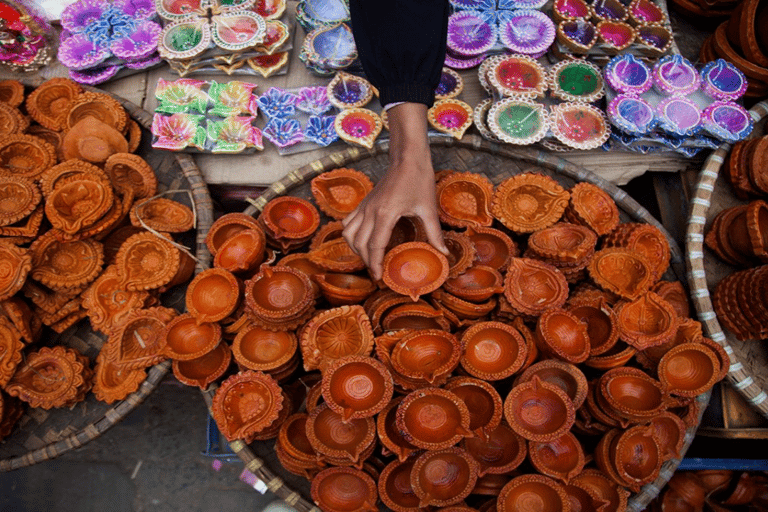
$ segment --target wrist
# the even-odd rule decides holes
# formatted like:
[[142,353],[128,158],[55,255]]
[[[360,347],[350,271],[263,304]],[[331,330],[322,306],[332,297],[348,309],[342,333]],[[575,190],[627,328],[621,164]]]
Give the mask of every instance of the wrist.
[[389,121],[390,141],[389,155],[392,163],[396,165],[401,164],[412,164],[423,167],[428,167],[431,171],[431,161],[427,131],[427,110],[426,105],[418,103],[403,103],[391,108],[388,112]]

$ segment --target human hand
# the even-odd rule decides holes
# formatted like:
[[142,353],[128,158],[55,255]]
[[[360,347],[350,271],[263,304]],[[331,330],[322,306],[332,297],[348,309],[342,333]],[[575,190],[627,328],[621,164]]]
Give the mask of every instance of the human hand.
[[443,240],[437,210],[435,184],[428,143],[426,123],[426,105],[406,103],[390,109],[390,165],[385,175],[355,209],[343,221],[343,235],[348,244],[356,251],[370,269],[373,279],[381,279],[384,253],[394,227],[398,220],[403,216],[419,218],[425,229],[428,241],[441,252],[448,253]]

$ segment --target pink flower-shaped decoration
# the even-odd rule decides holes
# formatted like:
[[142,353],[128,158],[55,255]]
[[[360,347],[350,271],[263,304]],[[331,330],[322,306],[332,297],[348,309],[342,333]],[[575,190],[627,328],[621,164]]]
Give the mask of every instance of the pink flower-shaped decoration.
[[200,115],[182,114],[178,113],[170,116],[164,116],[159,114],[155,114],[151,130],[155,140],[153,147],[178,151],[192,145],[196,145],[199,149],[203,149],[200,139],[200,132],[202,129],[202,137],[204,141],[205,132],[200,123],[204,116]]

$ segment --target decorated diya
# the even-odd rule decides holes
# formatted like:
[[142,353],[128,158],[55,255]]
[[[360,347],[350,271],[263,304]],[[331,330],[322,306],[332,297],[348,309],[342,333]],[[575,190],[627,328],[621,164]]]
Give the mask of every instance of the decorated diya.
[[557,22],[568,21],[579,19],[588,20],[592,14],[591,6],[583,0],[557,0],[553,3],[552,10],[553,19]]
[[372,477],[363,471],[347,467],[330,467],[318,473],[312,481],[311,493],[314,502],[324,510],[356,510],[366,512],[375,512],[377,509],[375,505],[378,499],[378,495],[376,483]]
[[551,128],[554,135],[560,142],[576,149],[594,149],[606,142],[610,136],[610,129],[604,115],[600,109],[588,104],[565,103],[551,106]]
[[350,356],[337,359],[324,368],[322,386],[323,396],[330,409],[340,414],[345,422],[353,419],[370,417],[375,415],[379,412],[391,401],[393,392],[392,376],[383,363],[371,357],[361,356]]
[[504,45],[514,53],[533,55],[546,51],[554,41],[556,33],[555,25],[547,15],[538,10],[520,9],[511,12],[499,29],[499,38]]
[[726,142],[734,142],[745,139],[751,133],[753,126],[752,119],[748,112],[741,106],[733,102],[715,101],[704,109],[702,113],[702,127],[708,133]]
[[355,108],[361,108],[368,104],[377,92],[373,86],[366,79],[351,74],[340,71],[336,75],[329,83],[326,88],[327,100],[334,106],[340,109]]
[[436,101],[432,107],[428,110],[428,121],[432,127],[444,133],[451,135],[459,140],[472,123],[473,115],[471,107],[467,104],[461,101],[454,99],[444,99]]
[[488,128],[501,140],[514,144],[527,145],[540,141],[546,134],[550,126],[549,117],[543,105],[513,98],[505,98],[493,105],[488,113]]
[[361,108],[352,108],[344,110],[337,115],[334,122],[334,126],[339,137],[343,140],[349,143],[362,146],[370,149],[381,131],[383,126],[381,119],[376,113],[370,110]]
[[467,10],[456,12],[449,17],[448,24],[447,46],[456,54],[464,56],[476,56],[484,53],[493,47],[497,40],[497,25],[486,22],[479,11]]
[[502,182],[495,190],[492,206],[492,211],[495,217],[510,230],[520,233],[529,233],[552,225],[560,218],[567,205],[570,194],[552,178],[543,174],[523,173],[511,177]]
[[512,375],[519,371],[525,362],[528,352],[525,341],[517,329],[507,324],[500,322],[478,322],[467,329],[462,336],[462,344],[465,348],[461,360],[462,367],[470,374],[478,378],[489,381],[499,380]]
[[532,98],[542,96],[548,87],[546,73],[543,68],[536,60],[524,55],[511,55],[503,57],[494,58],[487,73],[488,78],[492,86],[503,96],[510,96],[518,98]]
[[637,27],[636,42],[638,43],[640,51],[644,54],[653,57],[660,56],[667,52],[672,45],[673,41],[673,34],[665,27],[661,25],[650,24],[648,25],[641,25]]
[[654,87],[662,94],[671,95],[680,95],[685,96],[697,90],[700,85],[701,79],[697,70],[690,62],[681,55],[671,55],[660,59],[654,66],[652,73]]
[[631,54],[625,54],[612,58],[604,68],[604,75],[607,82],[613,89],[619,93],[626,93],[640,96],[639,95],[650,89],[652,85],[652,75],[651,71],[645,63]]
[[411,486],[415,495],[419,498],[419,507],[423,508],[429,505],[442,507],[460,502],[470,494],[475,485],[477,478],[477,464],[462,448],[453,447],[440,450],[428,451],[420,455],[416,460],[411,471]]
[[212,42],[211,28],[206,19],[202,18],[182,18],[165,25],[159,37],[158,46],[158,52],[161,57],[170,60],[180,60],[191,59],[200,55],[209,47]]
[[565,101],[573,101],[591,103],[603,97],[604,93],[603,80],[599,69],[594,65],[588,62],[564,60],[555,65],[550,71],[550,85],[554,96]]
[[53,407],[61,407],[77,403],[92,386],[91,378],[92,374],[87,359],[75,350],[61,346],[51,348],[43,347],[26,355],[26,360],[18,369],[5,387],[6,393],[19,398],[33,407],[39,407],[47,410]]
[[396,423],[404,438],[410,443],[420,448],[430,450],[440,450],[452,446],[465,437],[470,437],[474,435],[469,429],[469,412],[466,404],[453,393],[441,388],[426,388],[412,392],[406,396],[397,409]]
[[504,408],[504,414],[505,418],[514,431],[529,441],[549,442],[559,438],[569,430],[575,420],[575,410],[572,402],[566,393],[559,387],[541,380],[535,375],[531,381],[515,385],[505,401]]
[[437,188],[438,213],[442,222],[457,227],[478,226],[490,226],[493,220],[490,211],[490,206],[493,193],[493,186],[489,180],[482,175],[473,173],[455,173],[438,181]]
[[277,417],[283,406],[283,397],[278,384],[273,378],[260,372],[246,371],[230,377],[223,382],[214,396],[212,408],[212,414],[223,434],[228,440],[243,439],[269,426]]
[[722,100],[729,100],[734,101],[743,95],[746,91],[747,85],[747,81],[742,71],[730,62],[722,59],[718,59],[708,63],[701,69],[702,91],[709,96],[715,99]]
[[624,132],[631,135],[638,136],[644,135],[650,132],[658,123],[653,107],[645,100],[634,95],[620,94],[612,99],[609,103],[607,109],[608,117],[611,123]]
[[698,105],[691,100],[685,97],[677,97],[673,96],[663,100],[656,106],[656,112],[659,119],[659,126],[671,134],[682,137],[688,137],[697,133],[701,128],[702,114]]
[[440,80],[435,90],[435,99],[437,100],[454,98],[460,94],[463,89],[464,83],[462,77],[452,69],[447,67],[443,67]]
[[633,0],[629,6],[628,10],[630,19],[637,24],[662,24],[667,18],[664,12],[660,7],[650,0]]
[[576,19],[572,20],[565,20],[560,22],[557,27],[557,38],[559,43],[563,45],[572,52],[579,54],[584,54],[589,52],[597,41],[598,37],[597,29],[590,21],[582,19]]

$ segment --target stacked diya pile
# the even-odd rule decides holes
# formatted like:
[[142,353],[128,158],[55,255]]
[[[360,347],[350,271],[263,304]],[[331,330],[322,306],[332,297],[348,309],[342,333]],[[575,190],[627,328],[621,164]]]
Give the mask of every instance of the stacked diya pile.
[[121,69],[142,70],[159,63],[158,43],[161,27],[156,21],[155,3],[151,0],[121,0],[114,2],[99,2],[92,0],[80,0],[67,6],[63,11],[61,17],[62,32],[58,52],[58,60],[70,70],[70,77],[77,82],[92,85],[104,82],[114,77]]
[[667,13],[657,4],[650,0],[634,0],[630,2],[621,2],[617,0],[595,0],[590,4],[583,0],[555,0],[552,9],[552,16],[557,23],[557,38],[556,53],[561,55],[570,54],[595,56],[615,55],[619,53],[629,53],[642,55],[649,58],[657,58],[667,53],[673,44],[673,37]]
[[289,26],[281,19],[286,9],[285,0],[236,0],[232,1],[208,0],[196,0],[181,3],[168,0],[155,0],[156,9],[164,24],[158,43],[158,52],[181,77],[197,72],[235,74],[259,74],[265,78],[285,69],[289,55],[287,44],[290,37]]
[[[204,387],[217,378],[226,378],[215,391],[211,413],[228,440],[274,440],[274,450],[285,470],[311,480],[311,496],[322,510],[375,510],[380,502],[394,510],[473,505],[518,511],[527,502],[545,503],[543,510],[569,510],[572,499],[604,511],[625,510],[629,493],[656,479],[664,462],[681,454],[686,430],[698,422],[697,397],[722,378],[730,363],[723,348],[702,336],[701,324],[689,317],[688,299],[681,282],[662,280],[671,254],[664,234],[652,225],[620,222],[617,204],[597,186],[582,182],[567,190],[546,174],[517,174],[494,187],[483,175],[445,170],[436,174],[439,214],[450,255],[443,255],[427,243],[423,226],[409,217],[398,221],[386,250],[382,282],[373,282],[360,259],[341,236],[341,221],[374,186],[363,173],[342,167],[316,177],[310,185],[314,202],[289,195],[268,201],[258,219],[242,214],[227,214],[215,222],[206,241],[214,256],[214,268],[199,275],[187,290],[188,314],[166,327],[166,350],[180,379]],[[240,371],[227,376],[230,351]]]
[[[701,62],[708,62],[720,58],[732,63],[750,80],[744,97],[757,101],[768,95],[768,38],[764,29],[768,21],[768,6],[758,0],[745,0],[730,12],[730,18],[718,26],[714,34],[704,41],[699,55]],[[720,6],[719,1],[706,4],[712,9]],[[729,11],[718,10],[719,15],[728,15]]]
[[650,505],[648,510],[652,511],[663,510],[700,510],[706,507],[711,509],[729,511],[748,506],[759,509],[768,507],[768,503],[765,498],[768,484],[764,473],[712,469],[706,470],[678,472],[670,480],[668,486]]
[[[92,389],[98,399],[111,403],[138,389],[146,377],[145,369],[164,359],[160,352],[158,331],[178,313],[174,310],[158,306],[160,292],[189,279],[194,269],[193,259],[176,247],[171,235],[192,229],[192,210],[177,202],[157,197],[157,178],[146,160],[132,153],[139,146],[141,130],[117,101],[106,94],[85,91],[69,79],[52,79],[27,95],[19,82],[5,81],[1,87],[2,136],[0,140],[0,174],[3,206],[0,221],[0,262],[0,342],[2,346],[2,435],[7,435],[22,409],[8,395],[39,408],[70,407]],[[59,334],[87,316],[93,329],[109,337],[93,366],[87,357],[64,345],[43,346],[43,341],[56,339],[43,325]]]
[[347,69],[357,61],[357,52],[352,31],[349,24],[350,20],[349,4],[343,0],[300,0],[297,5],[296,12],[296,19],[302,27],[306,33],[299,56],[301,60],[310,71],[322,76],[329,76],[341,70]]
[[215,153],[236,153],[251,152],[263,149],[261,130],[254,125],[258,112],[257,97],[253,92],[257,85],[238,81],[223,83],[190,79],[180,79],[170,82],[160,78],[154,93],[158,102],[152,124],[152,147],[177,151],[193,149]]
[[725,176],[737,198],[744,200],[753,197],[759,197],[768,194],[768,177],[766,168],[763,163],[768,155],[768,135],[757,138],[736,142],[732,147],[725,162]]

